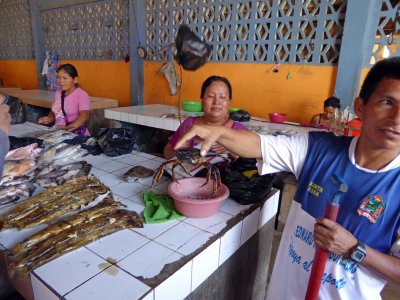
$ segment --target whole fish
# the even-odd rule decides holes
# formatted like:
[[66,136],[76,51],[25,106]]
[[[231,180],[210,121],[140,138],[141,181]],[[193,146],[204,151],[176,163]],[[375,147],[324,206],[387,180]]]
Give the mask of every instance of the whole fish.
[[40,153],[42,149],[41,148],[37,148],[39,144],[35,143],[32,143],[32,144],[12,150],[9,151],[5,157],[5,160],[16,160],[31,159],[35,159]]
[[25,182],[27,183],[22,183],[14,185],[12,185],[0,188],[0,207],[6,206],[10,204],[15,203],[22,198],[20,196],[27,197],[31,196],[36,187],[31,183],[29,182]]
[[57,150],[56,146],[50,146],[50,147],[43,151],[42,152],[40,156],[39,156],[37,160],[37,164],[40,166],[44,165],[48,165],[52,163],[53,160]]
[[32,169],[35,165],[35,161],[33,160],[12,160],[10,161],[5,161],[4,166],[3,172],[3,176],[17,176],[22,175]]

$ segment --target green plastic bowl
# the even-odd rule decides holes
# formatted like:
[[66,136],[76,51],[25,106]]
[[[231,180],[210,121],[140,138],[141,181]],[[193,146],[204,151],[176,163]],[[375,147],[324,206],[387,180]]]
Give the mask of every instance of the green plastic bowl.
[[183,108],[183,110],[189,112],[201,112],[202,110],[202,106],[201,102],[193,101],[184,101],[182,102]]
[[240,108],[229,108],[229,111],[230,113],[235,112],[240,110]]

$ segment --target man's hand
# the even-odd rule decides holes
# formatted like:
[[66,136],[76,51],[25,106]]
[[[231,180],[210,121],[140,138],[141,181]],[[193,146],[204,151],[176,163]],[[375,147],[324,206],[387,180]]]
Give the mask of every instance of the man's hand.
[[357,244],[357,239],[347,230],[343,227],[337,223],[331,220],[322,217],[316,219],[316,223],[314,227],[314,240],[317,245],[318,246],[327,251],[335,254],[343,256],[348,257]]
[[177,143],[174,148],[175,150],[182,147],[191,139],[196,137],[201,139],[203,142],[200,149],[200,155],[205,156],[207,152],[211,149],[212,145],[219,139],[221,135],[221,131],[224,127],[220,126],[206,125],[201,125],[192,125],[189,131],[184,134]]
[[5,104],[0,104],[0,129],[4,131],[7,135],[9,134],[11,118],[11,116],[8,111],[9,111],[9,106]]

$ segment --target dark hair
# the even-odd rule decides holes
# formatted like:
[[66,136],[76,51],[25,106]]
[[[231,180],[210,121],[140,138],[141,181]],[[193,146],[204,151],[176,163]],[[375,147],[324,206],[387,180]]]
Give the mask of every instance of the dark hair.
[[57,73],[62,70],[66,72],[68,74],[73,78],[79,77],[78,76],[78,72],[76,68],[71,64],[64,64],[60,66],[59,66],[56,71]]
[[380,61],[375,64],[369,71],[362,85],[359,95],[365,103],[367,102],[378,86],[380,82],[384,79],[389,79],[387,78],[396,79],[400,79],[400,57],[392,57]]
[[328,98],[324,101],[324,107],[328,107],[331,106],[331,107],[340,109],[341,108],[340,99],[339,99],[336,97],[333,96]]
[[206,90],[213,82],[217,81],[221,81],[225,83],[227,85],[229,93],[229,99],[232,99],[232,88],[230,82],[225,77],[217,76],[213,75],[213,76],[208,77],[203,83],[201,90],[201,93],[200,98],[203,98]]

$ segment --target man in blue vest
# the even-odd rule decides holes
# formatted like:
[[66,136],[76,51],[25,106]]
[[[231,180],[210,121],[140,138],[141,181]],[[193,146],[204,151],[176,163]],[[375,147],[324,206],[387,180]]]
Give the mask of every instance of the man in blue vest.
[[[267,299],[304,299],[313,262],[315,249],[319,247],[329,252],[319,292],[319,299],[380,299],[380,293],[387,280],[400,283],[400,79],[400,57],[394,57],[377,62],[370,70],[354,103],[355,112],[363,123],[361,135],[357,137],[339,137],[327,132],[311,132],[288,137],[280,136],[259,135],[249,132],[237,132],[227,128],[202,125],[195,125],[181,139],[174,148],[179,148],[186,141],[196,136],[203,139],[202,156],[208,151],[213,143],[217,142],[230,151],[241,157],[257,158],[260,174],[284,171],[292,172],[298,178],[298,188],[293,201],[284,230],[267,294]],[[330,179],[334,173],[339,175],[348,186],[348,190],[342,197],[336,222],[323,217],[326,207],[337,191]]]

